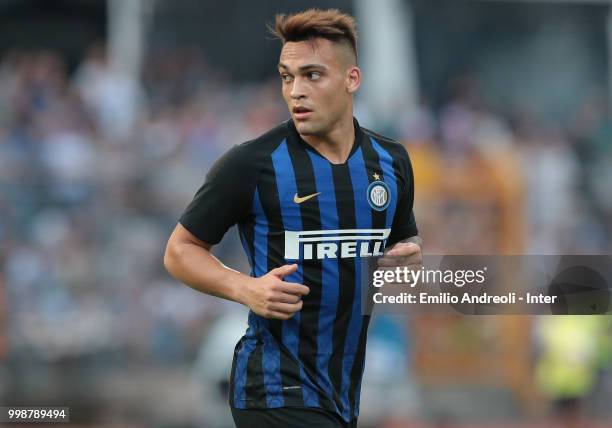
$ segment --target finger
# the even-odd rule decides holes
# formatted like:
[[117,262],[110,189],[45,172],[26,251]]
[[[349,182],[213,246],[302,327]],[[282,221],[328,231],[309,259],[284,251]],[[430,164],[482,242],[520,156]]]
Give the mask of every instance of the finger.
[[409,254],[403,255],[389,254],[385,254],[381,257],[377,259],[379,260],[381,259],[394,260],[403,261],[407,260],[422,261],[423,259],[423,254],[419,251],[420,252]]
[[289,275],[297,271],[299,265],[295,264],[290,264],[292,265],[284,265],[277,268],[271,270],[269,273],[281,279],[288,275]]
[[384,266],[388,267],[395,266],[417,265],[422,264],[422,256],[419,254],[415,254],[410,256],[404,257],[390,257],[386,256],[378,259],[376,264],[379,266]]
[[282,281],[282,291],[288,293],[296,295],[308,295],[310,291],[310,288],[304,285],[296,283]]
[[269,310],[275,312],[290,314],[294,313],[302,309],[303,302],[301,301],[295,303],[290,303],[274,302],[269,305]]
[[386,257],[393,259],[400,260],[418,260],[422,259],[422,256],[420,252],[415,252],[417,253],[403,254],[394,253],[392,254],[387,254],[383,256]]
[[299,302],[301,299],[301,295],[282,292],[278,293],[276,293],[268,300],[271,302],[277,302],[294,304]]
[[399,242],[392,247],[385,255],[394,256],[407,256],[421,251],[420,246],[414,243],[410,242]]
[[295,315],[295,311],[294,313],[287,313],[272,311],[270,312],[264,316],[264,318],[273,319],[287,320],[291,318]]

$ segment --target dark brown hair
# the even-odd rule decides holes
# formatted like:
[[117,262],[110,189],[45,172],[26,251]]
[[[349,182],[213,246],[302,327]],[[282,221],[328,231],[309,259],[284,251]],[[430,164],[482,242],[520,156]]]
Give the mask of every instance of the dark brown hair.
[[330,9],[326,10],[316,9],[309,9],[292,15],[278,14],[275,17],[275,22],[274,26],[268,26],[271,33],[281,40],[283,44],[287,42],[294,42],[307,40],[311,40],[318,37],[327,39],[336,43],[348,43],[357,60],[357,37],[356,24],[354,18],[350,15],[341,12],[337,9]]

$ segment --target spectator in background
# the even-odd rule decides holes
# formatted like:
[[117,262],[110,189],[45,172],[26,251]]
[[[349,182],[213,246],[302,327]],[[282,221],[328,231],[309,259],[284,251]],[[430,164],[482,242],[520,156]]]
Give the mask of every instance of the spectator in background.
[[94,119],[100,132],[112,142],[125,142],[130,135],[138,119],[142,109],[145,105],[144,95],[139,82],[120,72],[109,61],[105,46],[100,43],[96,43],[90,48],[86,57],[76,74],[75,83],[81,97],[90,114]]
[[602,336],[601,328],[604,324],[601,316],[582,316],[566,315],[564,316],[548,316],[539,318],[536,330],[539,344],[539,355],[536,365],[536,380],[543,394],[551,400],[553,417],[555,426],[570,428],[578,428],[584,426],[583,413],[584,400],[594,388],[596,381],[599,347]]

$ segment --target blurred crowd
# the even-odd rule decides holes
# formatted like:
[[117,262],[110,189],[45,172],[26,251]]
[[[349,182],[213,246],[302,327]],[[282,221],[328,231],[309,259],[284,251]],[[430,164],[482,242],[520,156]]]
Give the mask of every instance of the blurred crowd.
[[[516,216],[525,218],[522,254],[609,254],[612,246],[612,117],[605,89],[585,85],[585,91],[575,103],[575,110],[567,117],[559,117],[537,109],[526,103],[504,104],[483,96],[476,74],[464,73],[448,81],[447,97],[436,109],[426,103],[417,109],[408,111],[400,119],[395,134],[405,142],[418,146],[425,143],[429,146],[436,146],[448,165],[461,165],[461,160],[470,157],[493,160],[511,165],[514,171],[503,179],[522,182],[525,211],[521,211],[518,199]],[[443,252],[450,248],[438,248]]]
[[[175,364],[191,362],[211,322],[228,309],[244,310],[177,284],[165,273],[162,261],[165,243],[179,216],[203,180],[212,162],[232,145],[253,138],[288,117],[277,79],[244,85],[234,82],[210,65],[196,48],[151,51],[146,59],[142,79],[131,79],[114,71],[102,45],[95,44],[74,70],[69,70],[58,52],[13,50],[0,59],[0,276],[4,276],[9,358],[48,361],[85,357],[106,361],[125,359]],[[559,121],[521,105],[504,110],[482,100],[475,77],[463,74],[449,83],[448,99],[436,105],[424,101],[418,108],[398,112],[398,118],[383,131],[415,148],[430,146],[440,158],[455,161],[475,154],[486,158],[511,151],[521,160],[516,176],[525,182],[526,211],[515,214],[526,218],[525,254],[609,253],[612,231],[612,118],[603,91],[592,91],[576,102],[576,111],[569,120]],[[238,270],[249,271],[234,232],[216,251],[220,258]],[[379,130],[366,103],[358,99],[357,116],[363,126]]]
[[[202,317],[215,316],[216,305],[206,299],[194,299],[194,291],[176,285],[164,271],[162,260],[166,239],[205,175],[212,161],[231,145],[263,131],[267,125],[282,120],[284,114],[277,101],[275,87],[264,85],[238,88],[216,76],[210,77],[204,59],[193,50],[162,52],[151,56],[141,83],[113,72],[100,45],[93,46],[78,68],[69,73],[59,53],[44,51],[11,51],[2,58],[0,69],[0,263],[6,282],[10,351],[49,360],[122,348],[132,357],[151,356],[178,361],[191,354],[201,338]],[[212,311],[202,310],[210,303]]]

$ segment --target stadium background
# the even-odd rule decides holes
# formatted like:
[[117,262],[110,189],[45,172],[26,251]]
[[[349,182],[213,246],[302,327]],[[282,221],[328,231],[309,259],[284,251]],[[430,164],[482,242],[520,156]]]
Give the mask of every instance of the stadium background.
[[[278,12],[291,12],[313,6],[341,8],[357,15],[360,33],[360,63],[365,73],[355,112],[362,125],[394,137],[409,146],[416,174],[416,213],[427,253],[498,254],[610,254],[612,226],[611,6],[605,1],[551,1],[383,0],[218,2],[151,0],[1,0],[0,5],[0,404],[71,406],[73,426],[114,427],[229,427],[225,396],[232,348],[246,326],[246,308],[209,297],[176,283],[163,269],[162,257],[167,237],[213,161],[233,144],[249,139],[288,117],[275,68],[280,44],[267,35],[265,25]],[[612,426],[611,323],[609,317],[377,317],[370,330],[360,427],[509,427],[560,426],[553,400],[573,395],[583,403],[581,426]],[[248,271],[234,230],[214,252],[229,266]],[[567,380],[563,387],[551,380],[558,376]]]

